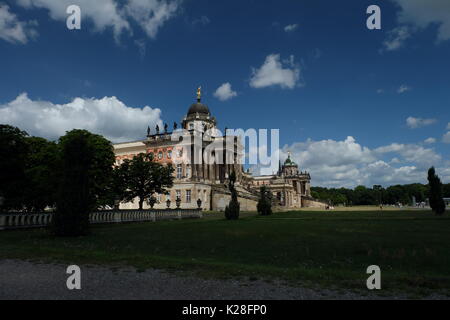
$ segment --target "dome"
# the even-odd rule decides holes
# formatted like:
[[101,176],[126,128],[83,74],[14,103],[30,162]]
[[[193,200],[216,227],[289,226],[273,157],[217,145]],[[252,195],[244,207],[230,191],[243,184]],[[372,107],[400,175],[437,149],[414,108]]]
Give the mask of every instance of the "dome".
[[293,161],[291,160],[290,153],[288,154],[288,158],[285,160],[284,165],[287,166],[297,166],[297,164]]
[[205,105],[199,102],[196,103],[192,105],[191,106],[188,111],[188,115],[202,114],[209,115],[210,115],[210,113],[209,108]]

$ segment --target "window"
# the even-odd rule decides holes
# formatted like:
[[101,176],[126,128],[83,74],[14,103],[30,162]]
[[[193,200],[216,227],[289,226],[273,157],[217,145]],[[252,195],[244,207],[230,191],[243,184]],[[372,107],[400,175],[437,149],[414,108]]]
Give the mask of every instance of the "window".
[[189,125],[189,129],[192,130],[194,129],[194,123],[190,123]]
[[177,155],[179,158],[183,156],[183,149],[178,149],[177,151]]
[[182,165],[180,164],[178,164],[177,167],[176,175],[177,179],[182,179]]
[[191,170],[190,166],[187,166],[186,169],[186,177],[189,178],[190,178],[191,174]]
[[191,190],[186,190],[186,202],[189,203],[191,202]]
[[161,150],[158,154],[158,158],[160,161],[163,157],[163,154]]
[[181,200],[181,190],[176,190],[176,198]]
[[169,150],[167,154],[168,159],[171,159],[172,157],[172,150]]

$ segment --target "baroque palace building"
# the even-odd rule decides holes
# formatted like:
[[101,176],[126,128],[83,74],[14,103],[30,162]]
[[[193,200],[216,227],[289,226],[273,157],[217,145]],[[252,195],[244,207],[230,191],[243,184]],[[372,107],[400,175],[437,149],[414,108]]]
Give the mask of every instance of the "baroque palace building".
[[[240,139],[236,136],[229,136],[217,134],[217,120],[212,116],[208,107],[201,103],[201,88],[197,92],[197,102],[191,105],[178,130],[176,122],[173,126],[173,131],[169,133],[167,124],[161,129],[157,126],[154,134],[149,127],[146,138],[138,141],[115,144],[114,149],[116,157],[116,164],[120,164],[124,159],[131,159],[136,155],[142,153],[152,154],[154,160],[164,165],[170,164],[174,166],[175,172],[174,184],[167,194],[161,194],[155,195],[157,202],[154,207],[158,209],[166,208],[168,198],[173,208],[178,197],[181,201],[181,208],[197,208],[197,199],[202,200],[202,209],[206,210],[223,211],[231,198],[227,185],[229,175],[234,171],[236,175],[236,186],[242,211],[255,211],[260,187],[264,185],[272,192],[275,204],[280,210],[301,208],[307,206],[324,206],[320,203],[313,200],[310,195],[310,175],[306,172],[301,172],[289,156],[276,174],[268,176],[253,176],[237,162],[244,152]],[[138,209],[138,200],[120,205],[120,209]],[[214,150],[208,155],[216,161],[198,161],[208,148]],[[143,206],[149,208],[148,203]]]

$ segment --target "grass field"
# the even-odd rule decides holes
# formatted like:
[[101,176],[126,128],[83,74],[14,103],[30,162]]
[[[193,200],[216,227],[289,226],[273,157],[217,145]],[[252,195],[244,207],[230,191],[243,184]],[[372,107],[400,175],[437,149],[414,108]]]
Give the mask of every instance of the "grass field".
[[370,265],[377,265],[381,267],[383,292],[404,292],[421,295],[436,292],[450,295],[450,216],[436,217],[429,211],[386,211],[354,210],[329,212],[307,211],[278,213],[268,217],[261,217],[248,212],[238,221],[225,221],[221,214],[206,214],[204,219],[135,224],[93,226],[91,236],[72,239],[53,238],[44,230],[0,231],[0,259],[11,258],[53,261],[82,265],[91,264],[104,264],[112,266],[129,265],[138,269],[157,268],[198,273],[206,277],[247,277],[251,279],[283,279],[292,284],[300,283],[309,286],[333,287],[346,290],[365,290],[366,268]]

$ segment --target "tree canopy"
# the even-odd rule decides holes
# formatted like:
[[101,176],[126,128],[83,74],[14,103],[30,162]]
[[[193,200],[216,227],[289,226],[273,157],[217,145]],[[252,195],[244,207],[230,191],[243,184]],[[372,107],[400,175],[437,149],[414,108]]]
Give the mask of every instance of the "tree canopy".
[[26,140],[29,134],[17,128],[7,125],[0,125],[0,195],[4,200],[2,207],[6,209],[20,209],[23,203],[24,195],[22,191],[26,183],[25,172],[25,165],[27,156],[29,152]]
[[150,200],[153,194],[163,194],[167,192],[167,189],[172,187],[174,178],[174,169],[172,165],[163,165],[153,161],[152,155],[146,154],[139,154],[130,160],[126,159],[120,166],[116,166],[114,170],[114,178],[117,183],[116,187],[114,188],[120,201],[130,202],[137,198],[139,199],[139,209],[143,210],[143,204],[145,200]]

